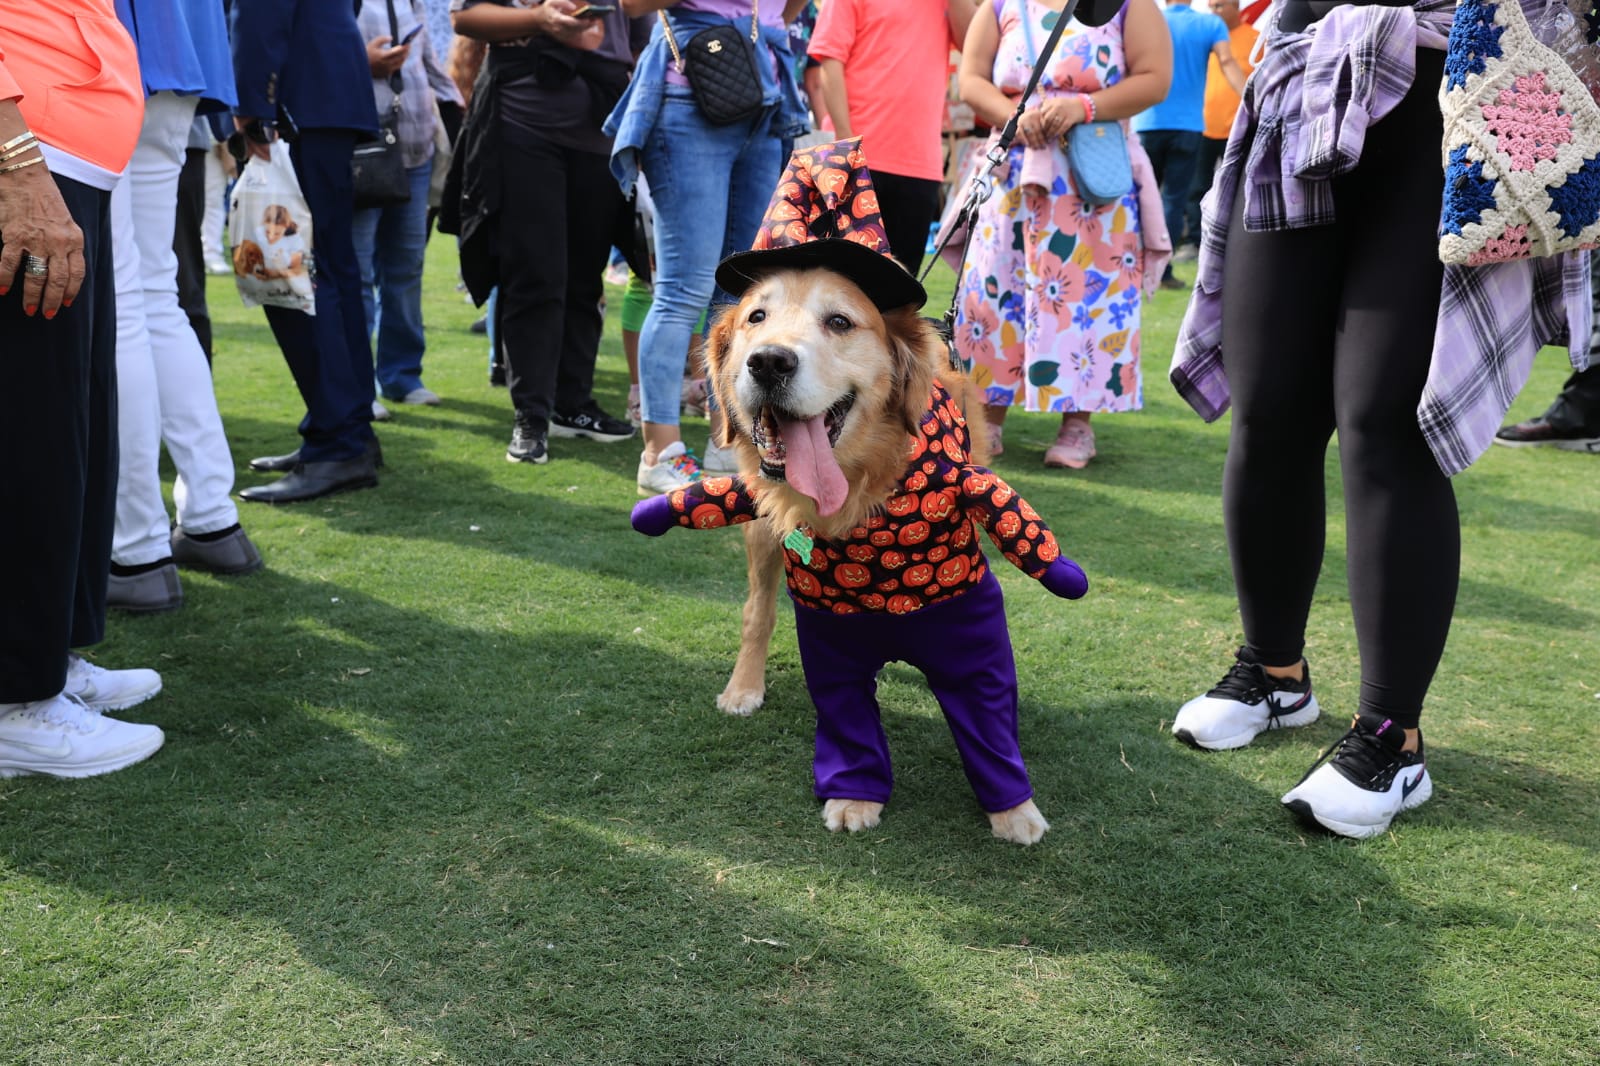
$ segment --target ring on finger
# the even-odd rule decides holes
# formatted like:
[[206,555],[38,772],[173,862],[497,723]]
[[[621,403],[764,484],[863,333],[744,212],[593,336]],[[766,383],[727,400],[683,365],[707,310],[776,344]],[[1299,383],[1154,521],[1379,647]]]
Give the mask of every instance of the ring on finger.
[[41,257],[29,254],[23,257],[23,272],[31,277],[45,277],[48,273],[48,261]]

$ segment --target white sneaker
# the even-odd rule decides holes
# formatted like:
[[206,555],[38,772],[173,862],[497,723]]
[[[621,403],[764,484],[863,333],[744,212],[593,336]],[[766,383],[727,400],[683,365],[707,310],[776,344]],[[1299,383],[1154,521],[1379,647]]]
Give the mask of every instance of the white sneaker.
[[121,670],[110,670],[96,665],[75,654],[69,654],[65,692],[94,711],[101,712],[122,710],[146,701],[160,692],[162,687],[160,675],[154,670],[141,668]]
[[401,399],[401,403],[409,405],[424,405],[435,406],[441,404],[441,398],[431,390],[425,387],[420,386],[409,392]]
[[738,456],[734,448],[721,446],[709,438],[700,461],[700,467],[703,472],[715,474],[737,474],[739,470]]
[[1383,834],[1400,811],[1414,809],[1432,797],[1432,781],[1426,770],[1420,733],[1417,752],[1395,751],[1381,735],[1393,726],[1387,720],[1376,731],[1358,719],[1344,736],[1317,760],[1300,783],[1283,796],[1281,802],[1303,821],[1347,837],[1365,839]]
[[33,773],[70,778],[77,778],[112,772],[145,759],[161,747],[165,737],[157,726],[123,722],[94,712],[67,692],[50,699],[22,704],[0,704],[0,779]]
[[698,462],[682,441],[675,441],[659,453],[657,462],[653,465],[646,465],[642,454],[637,473],[637,486],[641,496],[651,496],[683,488],[700,480],[702,476]]
[[1241,647],[1234,665],[1219,683],[1204,695],[1190,700],[1181,707],[1171,726],[1172,733],[1186,743],[1208,750],[1224,750],[1245,746],[1263,731],[1308,725],[1318,718],[1320,710],[1312,692],[1309,668],[1302,663],[1302,680],[1272,677],[1260,664],[1247,660]]
[[392,419],[392,414],[386,406],[376,399],[372,403],[371,411],[373,421],[388,421]]

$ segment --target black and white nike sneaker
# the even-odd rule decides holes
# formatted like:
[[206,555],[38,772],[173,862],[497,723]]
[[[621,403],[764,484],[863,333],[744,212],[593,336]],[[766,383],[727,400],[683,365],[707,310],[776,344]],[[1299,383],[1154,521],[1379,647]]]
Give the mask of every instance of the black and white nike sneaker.
[[1204,695],[1193,699],[1181,707],[1172,725],[1173,734],[1190,745],[1209,750],[1225,750],[1247,745],[1259,734],[1270,729],[1304,726],[1316,721],[1320,711],[1311,688],[1309,668],[1303,663],[1301,680],[1273,677],[1249,655],[1246,649],[1239,648],[1234,665],[1219,683]]
[[1397,813],[1418,807],[1432,796],[1432,784],[1424,763],[1424,752],[1419,733],[1417,752],[1398,750],[1402,731],[1387,719],[1376,729],[1358,719],[1347,733],[1317,760],[1302,781],[1282,797],[1282,803],[1303,821],[1349,838],[1364,839],[1385,833]]

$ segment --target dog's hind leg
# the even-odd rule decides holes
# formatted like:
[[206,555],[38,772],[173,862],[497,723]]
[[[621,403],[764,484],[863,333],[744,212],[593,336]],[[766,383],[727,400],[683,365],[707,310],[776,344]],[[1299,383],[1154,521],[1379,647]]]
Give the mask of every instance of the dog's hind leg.
[[759,520],[745,525],[744,531],[747,555],[748,595],[743,607],[740,649],[732,674],[724,690],[717,698],[717,706],[725,713],[744,716],[759,708],[764,701],[766,664],[775,623],[778,592],[783,570],[783,556],[781,544],[766,520]]

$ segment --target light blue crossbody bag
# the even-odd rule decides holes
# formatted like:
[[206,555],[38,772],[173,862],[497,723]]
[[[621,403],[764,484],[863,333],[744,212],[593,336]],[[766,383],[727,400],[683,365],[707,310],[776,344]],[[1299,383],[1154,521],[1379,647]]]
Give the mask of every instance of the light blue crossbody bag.
[[[1070,175],[1078,197],[1091,206],[1104,206],[1118,202],[1134,189],[1132,168],[1122,124],[1117,120],[1102,120],[1072,125],[1063,140]],[[1018,0],[1023,5],[1022,20],[1025,40],[1032,62],[1038,60],[1025,0]]]

